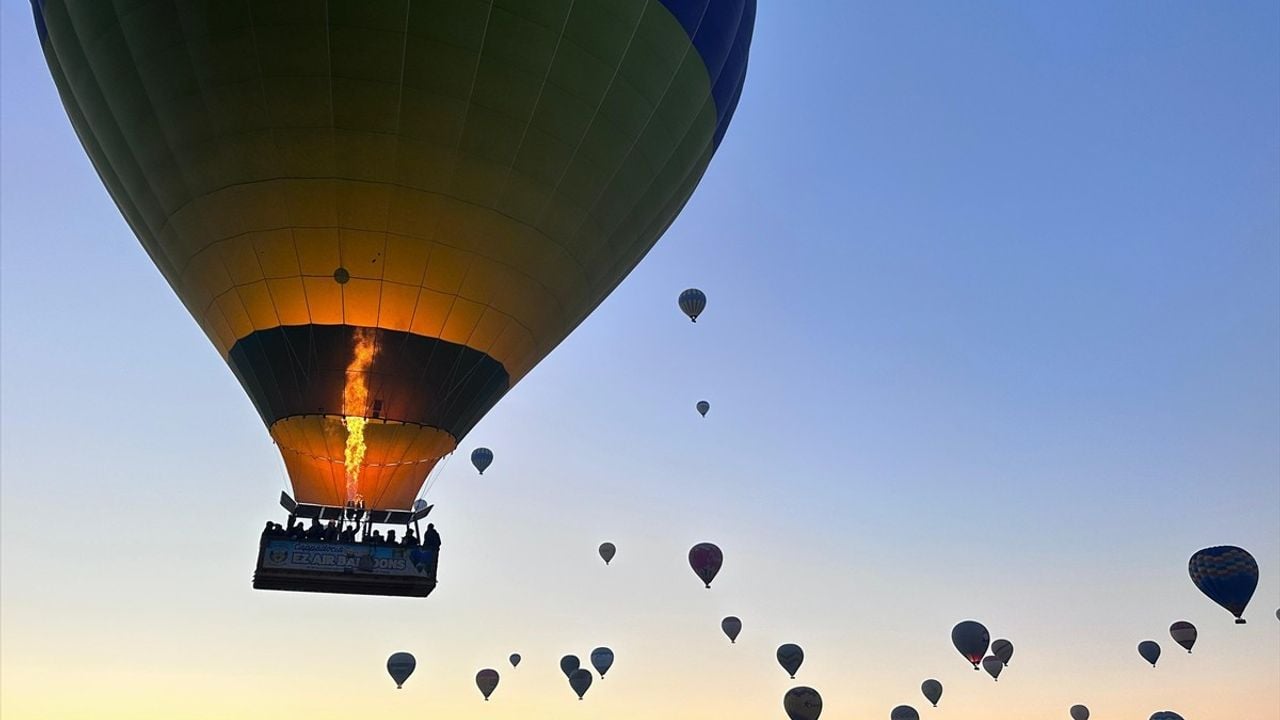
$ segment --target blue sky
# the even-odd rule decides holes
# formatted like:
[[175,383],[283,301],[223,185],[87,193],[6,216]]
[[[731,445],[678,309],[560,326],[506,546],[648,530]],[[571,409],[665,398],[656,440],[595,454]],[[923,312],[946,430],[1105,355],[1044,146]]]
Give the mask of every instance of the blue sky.
[[[461,457],[446,464],[431,492],[445,541],[440,590],[427,601],[281,596],[248,588],[257,532],[283,486],[281,463],[247,398],[120,219],[74,136],[39,52],[26,2],[3,0],[0,126],[2,567],[3,711],[6,717],[248,717],[274,709],[333,718],[350,710],[329,695],[336,686],[375,711],[442,710],[454,717],[777,717],[788,681],[771,659],[778,642],[800,642],[810,655],[800,679],[822,691],[831,717],[886,715],[898,703],[924,704],[916,689],[926,676],[943,679],[950,717],[1056,717],[1080,701],[1100,715],[1138,717],[1169,706],[1190,718],[1224,713],[1256,718],[1280,705],[1280,443],[1280,8],[1274,3],[761,3],[746,90],[726,141],[680,220],[608,301],[492,411],[462,446],[492,446],[498,460],[480,480]],[[1249,625],[1239,628],[1191,587],[1184,564],[1194,549],[1224,542],[1251,548],[1263,570]],[[973,616],[1016,643],[1018,655],[997,686],[969,671],[947,641],[951,624]],[[618,651],[616,669],[579,705],[558,678],[556,659],[600,644]],[[708,594],[682,564],[686,548],[704,539],[726,548],[726,571]],[[470,677],[516,650],[526,657],[483,708]],[[419,673],[398,696],[381,672],[386,654],[404,649],[419,655]],[[680,318],[674,299],[688,285],[706,290],[710,305],[696,326]],[[1182,618],[1202,627],[1195,656],[1174,653],[1165,629]],[[340,655],[313,657],[317,631],[355,629]],[[1159,639],[1167,655],[1155,672],[1136,658],[1137,641]],[[717,633],[720,616],[742,616],[744,639],[731,649]],[[600,540],[617,542],[620,557],[606,572],[593,555]],[[704,421],[692,409],[704,397],[713,407]]]

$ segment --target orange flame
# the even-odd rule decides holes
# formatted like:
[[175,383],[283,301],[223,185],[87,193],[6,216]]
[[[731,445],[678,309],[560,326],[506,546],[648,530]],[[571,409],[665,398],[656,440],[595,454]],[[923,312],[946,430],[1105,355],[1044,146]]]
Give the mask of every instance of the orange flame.
[[347,500],[352,502],[359,501],[358,482],[367,449],[364,434],[367,420],[364,416],[367,411],[369,393],[366,374],[377,352],[376,337],[372,330],[360,329],[356,332],[352,359],[346,369],[346,381],[343,397],[343,411],[347,433],[344,454]]

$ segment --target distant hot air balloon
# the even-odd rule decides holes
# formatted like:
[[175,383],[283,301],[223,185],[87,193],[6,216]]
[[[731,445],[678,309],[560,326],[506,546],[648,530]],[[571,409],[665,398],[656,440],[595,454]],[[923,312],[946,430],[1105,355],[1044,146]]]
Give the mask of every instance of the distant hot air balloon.
[[1180,715],[1174,712],[1165,710],[1167,711],[1159,711],[1151,715],[1150,720],[1184,720]]
[[740,633],[742,627],[742,623],[740,619],[734,616],[729,616],[722,619],[721,626],[723,632],[731,641],[731,643],[736,643],[736,639]]
[[706,296],[702,291],[695,288],[691,288],[683,291],[678,298],[678,303],[680,308],[692,321],[696,323],[697,318],[704,310],[706,306]]
[[920,715],[912,706],[901,705],[896,707],[891,711],[890,720],[920,720]]
[[1243,549],[1235,546],[1218,546],[1200,550],[1190,558],[1188,568],[1192,581],[1206,596],[1233,614],[1237,624],[1244,624],[1245,620],[1241,617],[1256,589],[1259,577],[1258,565],[1252,555]]
[[776,657],[778,662],[793,680],[796,674],[803,662],[804,658],[804,653],[801,647],[795,644],[789,643],[779,646],[776,652]]
[[242,384],[281,451],[297,502],[336,506],[361,497],[370,509],[408,509],[437,460],[451,453],[488,410],[574,329],[636,266],[685,206],[725,134],[743,88],[755,16],[756,0],[662,0],[625,13],[604,2],[531,3],[493,14],[450,3],[349,2],[330,12],[311,12],[288,2],[269,14],[252,3],[199,0],[139,5],[98,0],[32,2],[38,39],[75,133],[131,229]]
[[1003,639],[997,639],[991,643],[991,653],[1001,661],[1003,665],[1008,666],[1014,651],[1013,645],[1010,641]]
[[1174,623],[1170,627],[1170,635],[1175,642],[1184,648],[1190,653],[1197,639],[1198,633],[1196,628],[1192,623],[1185,621],[1179,621]]
[[790,720],[818,720],[822,711],[822,698],[816,690],[808,687],[796,687],[791,689],[784,695],[783,704],[784,709]]
[[1000,659],[992,655],[984,658],[981,664],[984,669],[997,681],[1000,674],[1004,666]]
[[575,655],[565,655],[560,659],[559,664],[560,668],[567,678],[571,677],[574,672],[580,668],[580,659]]
[[704,583],[706,587],[710,589],[710,584],[720,570],[723,562],[723,554],[719,547],[711,543],[700,543],[691,548],[688,557],[691,568]]
[[709,402],[703,400],[697,402],[696,409],[701,416],[704,417],[706,416],[710,408]]
[[1087,707],[1083,705],[1078,704],[1072,706],[1069,712],[1072,720],[1088,720],[1090,713]]
[[475,682],[478,688],[484,697],[485,701],[487,701],[498,685],[500,677],[498,672],[493,669],[483,669],[476,674]]
[[484,472],[492,463],[494,458],[493,452],[490,449],[483,447],[479,447],[472,452],[471,459],[473,465],[478,471],[481,476]]
[[952,630],[951,637],[954,646],[973,666],[977,671],[988,648],[990,639],[989,633],[983,624],[968,619],[956,625]]
[[589,670],[580,668],[574,671],[569,677],[569,685],[578,696],[581,701],[594,680],[592,674]]
[[598,553],[607,566],[616,555],[616,546],[610,542],[604,542],[598,547]]
[[395,682],[397,689],[402,688],[403,683],[410,677],[416,666],[416,660],[412,654],[405,652],[396,652],[390,656],[387,662],[387,671]]
[[598,647],[593,650],[590,655],[590,662],[602,679],[604,678],[607,672],[611,667],[614,661],[614,653],[610,648],[604,647]]
[[510,654],[509,661],[513,668],[517,667],[520,663],[522,659],[520,654],[516,653]]
[[1138,643],[1138,652],[1141,657],[1147,661],[1154,667],[1155,667],[1161,653],[1161,649],[1158,643],[1149,640]]
[[922,683],[921,690],[926,699],[936,708],[943,693],[943,686],[937,679],[928,679]]

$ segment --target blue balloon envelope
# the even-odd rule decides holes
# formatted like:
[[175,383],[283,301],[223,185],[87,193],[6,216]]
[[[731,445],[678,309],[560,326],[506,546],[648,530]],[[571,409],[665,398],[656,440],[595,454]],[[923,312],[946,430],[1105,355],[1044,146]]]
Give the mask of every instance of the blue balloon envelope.
[[1259,577],[1258,565],[1252,555],[1243,549],[1235,546],[1218,546],[1203,549],[1195,553],[1189,560],[1188,570],[1193,583],[1209,598],[1233,614],[1237,624],[1244,624],[1245,620],[1241,617],[1256,589]]

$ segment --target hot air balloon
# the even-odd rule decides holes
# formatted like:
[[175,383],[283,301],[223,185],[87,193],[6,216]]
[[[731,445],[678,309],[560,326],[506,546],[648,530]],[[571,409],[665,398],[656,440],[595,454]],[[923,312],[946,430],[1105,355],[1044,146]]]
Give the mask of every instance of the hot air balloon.
[[1011,659],[1014,649],[1013,645],[1010,641],[1003,639],[997,639],[991,643],[991,653],[1001,661],[1003,665],[1007,666]]
[[574,655],[565,655],[560,660],[558,665],[567,678],[571,677],[574,672],[580,668],[580,661],[578,657]]
[[577,669],[570,674],[569,679],[570,686],[578,696],[581,701],[594,680],[592,674],[589,670],[583,669]]
[[1190,558],[1188,568],[1192,581],[1206,596],[1233,614],[1237,624],[1244,624],[1245,620],[1241,617],[1256,589],[1259,577],[1258,565],[1252,555],[1242,548],[1231,546],[1218,546],[1200,550]]
[[603,561],[608,565],[616,554],[616,548],[614,544],[610,542],[604,542],[598,547],[598,552]]
[[706,296],[702,291],[695,288],[685,289],[679,296],[678,303],[681,310],[690,318],[692,322],[696,323],[697,318],[704,310],[706,306]]
[[804,653],[801,647],[795,644],[789,643],[779,646],[776,652],[776,657],[778,662],[793,680],[804,659]]
[[1078,704],[1072,706],[1069,711],[1072,720],[1088,720],[1090,713],[1087,707],[1083,705]]
[[473,465],[481,476],[484,472],[492,463],[494,458],[493,452],[489,448],[479,447],[474,450],[471,455],[471,460]]
[[498,685],[500,677],[498,671],[491,669],[483,669],[477,673],[475,680],[477,686],[484,697],[485,701],[487,701]]
[[[606,297],[650,250],[692,195],[729,125],[742,90],[755,16],[756,0],[664,0],[621,8],[613,3],[532,3],[492,12],[489,3],[343,3],[340,11],[316,12],[310,3],[283,3],[266,12],[251,3],[187,0],[139,5],[92,0],[32,3],[38,40],[73,127],[95,169],[144,248],[243,386],[283,457],[297,504],[340,511],[349,501],[377,511],[408,509],[437,461],[452,452],[482,417]],[[346,585],[343,591],[383,594],[394,575],[379,575],[377,585]],[[276,589],[325,590],[323,583],[304,588],[281,581]]]
[[731,640],[731,644],[736,643],[736,639],[739,635],[742,628],[742,623],[740,619],[734,616],[728,616],[723,619],[721,623],[722,632]]
[[522,659],[520,654],[514,653],[509,656],[509,662],[513,668],[518,667]]
[[921,689],[922,693],[931,704],[932,706],[936,707],[943,693],[943,687],[941,683],[935,679],[928,679],[922,683]]
[[696,409],[701,416],[704,417],[706,416],[710,408],[709,402],[703,400],[696,403]]
[[396,684],[397,689],[402,688],[403,683],[411,676],[416,666],[416,660],[412,654],[405,652],[396,652],[389,657],[386,667],[388,672]]
[[1161,649],[1158,643],[1149,640],[1140,642],[1137,647],[1139,655],[1155,667],[1161,653]]
[[988,630],[980,623],[968,619],[956,625],[952,630],[951,637],[953,644],[966,660],[972,663],[974,669],[977,670],[988,648],[990,639]]
[[784,709],[790,720],[819,720],[822,710],[822,698],[816,690],[808,687],[796,687],[791,689],[784,695],[783,704]]
[[720,570],[723,562],[723,555],[719,547],[711,543],[700,543],[691,548],[688,557],[691,568],[704,583],[706,588],[710,588],[710,584]]
[[1185,621],[1179,621],[1174,623],[1170,627],[1170,635],[1175,642],[1184,648],[1190,653],[1197,639],[1198,634],[1196,628],[1192,623]]
[[1151,715],[1150,720],[1184,720],[1180,715],[1174,712],[1165,710],[1167,711],[1159,711]]
[[911,706],[902,705],[896,707],[891,711],[890,720],[920,720],[920,714]]
[[597,647],[591,653],[589,661],[603,680],[607,672],[611,667],[614,661],[614,654],[612,650],[606,647]]
[[981,664],[983,669],[991,675],[994,680],[998,681],[998,678],[1004,666],[1000,659],[992,655],[984,658]]

